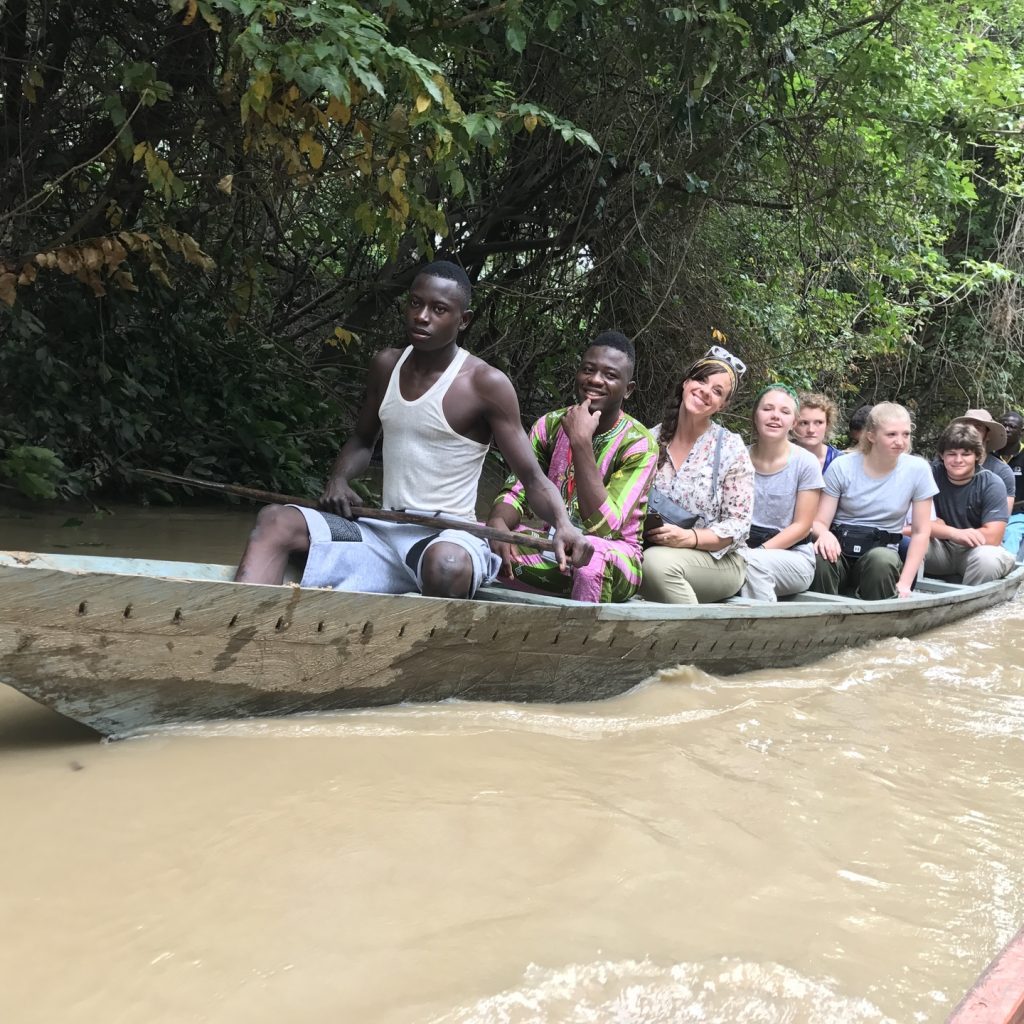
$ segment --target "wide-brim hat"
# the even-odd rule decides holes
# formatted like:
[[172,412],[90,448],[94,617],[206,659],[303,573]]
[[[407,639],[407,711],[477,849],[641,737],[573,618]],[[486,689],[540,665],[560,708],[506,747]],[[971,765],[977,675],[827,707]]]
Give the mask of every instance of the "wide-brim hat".
[[[950,423],[967,423],[982,431],[986,450],[990,452],[998,452],[1007,445],[1007,433],[1005,427],[993,418],[987,410],[981,409],[970,409],[962,416],[954,419]],[[989,431],[986,438],[984,434],[985,430]]]

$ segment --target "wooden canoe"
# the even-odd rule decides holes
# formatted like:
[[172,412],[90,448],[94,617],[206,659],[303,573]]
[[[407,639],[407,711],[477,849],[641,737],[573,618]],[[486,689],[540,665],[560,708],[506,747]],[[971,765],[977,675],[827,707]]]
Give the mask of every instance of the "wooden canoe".
[[947,1020],[947,1024],[1024,1024],[1024,928],[1022,928],[985,970],[981,976]]
[[1023,580],[1024,565],[1003,580],[973,588],[925,580],[911,599],[871,602],[809,594],[774,605],[735,598],[720,605],[670,606],[638,601],[615,605],[595,605],[486,587],[474,601],[231,583],[233,567],[195,563],[0,551],[0,680],[35,700],[106,735],[119,735],[162,725],[254,716],[273,716],[449,698],[556,702],[600,699],[619,694],[661,670],[686,663],[718,675],[801,664],[845,648],[889,637],[909,637],[1008,600]]

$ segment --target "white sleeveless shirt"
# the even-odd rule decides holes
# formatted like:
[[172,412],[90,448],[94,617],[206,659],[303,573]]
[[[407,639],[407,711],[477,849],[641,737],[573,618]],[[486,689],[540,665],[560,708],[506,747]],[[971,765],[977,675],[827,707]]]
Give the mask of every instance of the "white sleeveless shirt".
[[452,429],[444,415],[442,402],[469,353],[461,347],[444,373],[422,396],[411,402],[403,398],[400,387],[400,369],[412,351],[411,345],[401,355],[391,375],[379,412],[383,433],[383,507],[434,511],[474,520],[478,485],[484,459],[490,446],[460,435]]

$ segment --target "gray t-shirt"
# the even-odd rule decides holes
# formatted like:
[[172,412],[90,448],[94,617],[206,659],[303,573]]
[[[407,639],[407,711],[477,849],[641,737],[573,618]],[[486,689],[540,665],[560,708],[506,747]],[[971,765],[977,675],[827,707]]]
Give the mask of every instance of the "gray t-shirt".
[[[763,474],[755,470],[755,485],[752,524],[775,530],[781,530],[793,524],[798,491],[819,490],[824,487],[824,481],[817,458],[805,449],[791,443],[788,461],[782,469],[770,474]],[[808,543],[793,550],[811,550],[812,546]]]
[[894,533],[902,532],[908,511],[913,502],[930,498],[937,493],[938,489],[927,461],[917,456],[901,454],[894,469],[886,476],[876,479],[868,476],[864,469],[864,454],[856,452],[834,461],[824,475],[824,492],[839,499],[833,523],[868,526]]
[[935,499],[936,513],[947,525],[957,529],[976,529],[987,523],[996,521],[1007,522],[1009,517],[1003,484],[995,475],[984,469],[979,469],[968,483],[959,486],[950,481],[941,462],[937,461],[932,464],[932,469],[939,491]]
[[994,454],[988,453],[980,468],[993,473],[1002,481],[1006,490],[1006,497],[1015,497],[1016,485],[1013,471],[1010,467]]

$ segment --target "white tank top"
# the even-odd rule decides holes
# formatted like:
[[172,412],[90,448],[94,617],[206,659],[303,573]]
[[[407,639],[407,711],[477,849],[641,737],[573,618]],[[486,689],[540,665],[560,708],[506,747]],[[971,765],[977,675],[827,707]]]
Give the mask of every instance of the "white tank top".
[[418,399],[409,402],[401,396],[400,369],[413,349],[409,346],[400,357],[391,375],[379,412],[383,433],[383,507],[434,511],[474,520],[478,485],[484,459],[490,447],[454,432],[445,417],[441,403],[469,353],[459,347],[452,362],[439,379]]

